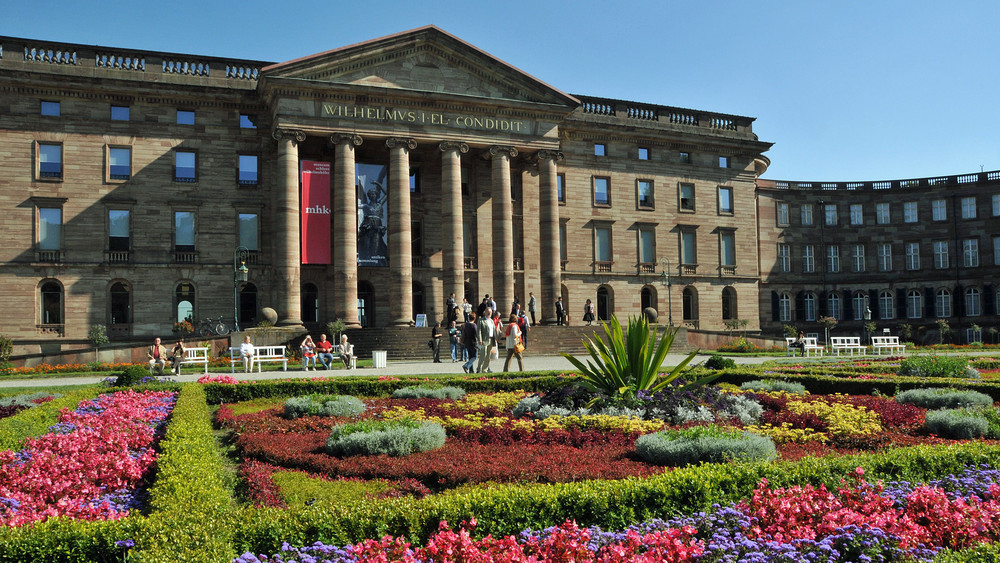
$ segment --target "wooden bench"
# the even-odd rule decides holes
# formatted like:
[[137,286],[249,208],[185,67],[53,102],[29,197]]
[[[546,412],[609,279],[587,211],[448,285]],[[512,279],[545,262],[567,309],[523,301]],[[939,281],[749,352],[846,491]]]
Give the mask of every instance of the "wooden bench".
[[860,341],[860,337],[831,337],[831,353],[835,353],[839,356],[842,351],[847,351],[852,357],[856,352],[860,355],[865,355],[867,352],[867,347],[862,345]]
[[[287,366],[288,360],[285,354],[285,347],[280,345],[278,346],[254,346],[254,361],[259,374],[261,371],[261,363],[266,362],[272,362],[281,363],[283,371],[287,371]],[[230,347],[230,359],[231,373],[235,373],[235,365],[242,363],[242,359],[240,353],[240,347]]]
[[888,354],[894,353],[905,354],[905,344],[899,343],[899,337],[895,336],[871,336],[873,351],[876,354],[880,354],[884,351]]
[[[803,337],[802,356],[809,356],[815,354],[822,356],[824,351],[824,348],[818,344],[818,339],[814,337]],[[786,351],[787,355],[795,356],[795,350],[800,349],[796,346],[792,345],[797,342],[797,338],[786,337]]]
[[[208,375],[208,369],[209,347],[190,347],[185,349],[184,356],[180,362],[181,366],[189,364],[201,364],[203,367],[203,373]],[[172,362],[168,360],[164,366],[165,370],[169,368]],[[151,375],[153,372],[153,363],[149,365]]]

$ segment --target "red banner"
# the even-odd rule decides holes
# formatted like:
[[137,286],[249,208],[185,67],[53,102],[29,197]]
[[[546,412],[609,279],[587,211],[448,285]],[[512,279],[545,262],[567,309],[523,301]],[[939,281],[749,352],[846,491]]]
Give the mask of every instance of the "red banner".
[[301,183],[302,187],[301,204],[301,243],[303,264],[331,264],[331,194],[330,163],[318,161],[301,161]]

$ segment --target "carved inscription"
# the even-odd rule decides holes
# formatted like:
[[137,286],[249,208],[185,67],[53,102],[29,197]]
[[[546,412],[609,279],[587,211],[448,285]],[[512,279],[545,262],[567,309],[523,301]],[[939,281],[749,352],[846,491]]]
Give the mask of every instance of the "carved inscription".
[[348,104],[322,103],[322,113],[324,117],[368,120],[418,124],[435,125],[464,129],[511,132],[515,133],[528,132],[528,126],[524,121],[499,118],[423,111],[402,108],[367,106],[359,106]]

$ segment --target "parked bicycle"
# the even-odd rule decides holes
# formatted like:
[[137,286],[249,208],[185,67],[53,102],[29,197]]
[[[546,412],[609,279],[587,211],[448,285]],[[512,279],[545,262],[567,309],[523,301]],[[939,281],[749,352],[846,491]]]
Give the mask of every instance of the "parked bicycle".
[[197,333],[204,337],[218,335],[225,335],[230,333],[231,329],[221,316],[216,319],[208,318],[202,320]]

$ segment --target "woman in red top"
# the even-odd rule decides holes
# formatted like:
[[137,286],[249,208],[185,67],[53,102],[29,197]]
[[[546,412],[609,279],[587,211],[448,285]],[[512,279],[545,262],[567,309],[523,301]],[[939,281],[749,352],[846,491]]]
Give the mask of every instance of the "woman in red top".
[[523,366],[522,354],[518,347],[521,343],[520,338],[521,332],[517,322],[517,316],[513,314],[509,318],[509,323],[506,327],[503,334],[506,338],[507,357],[504,367],[504,372],[508,371],[509,365],[512,357],[516,357],[519,367],[519,371],[524,371]]

